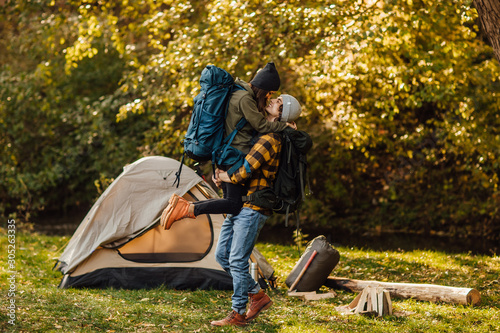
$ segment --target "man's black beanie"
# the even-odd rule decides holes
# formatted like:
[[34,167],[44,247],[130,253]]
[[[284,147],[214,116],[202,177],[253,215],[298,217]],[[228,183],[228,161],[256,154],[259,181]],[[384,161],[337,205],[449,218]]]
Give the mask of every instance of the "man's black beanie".
[[274,63],[270,62],[263,69],[259,70],[255,76],[250,82],[254,86],[263,90],[268,91],[278,91],[280,86],[280,78]]

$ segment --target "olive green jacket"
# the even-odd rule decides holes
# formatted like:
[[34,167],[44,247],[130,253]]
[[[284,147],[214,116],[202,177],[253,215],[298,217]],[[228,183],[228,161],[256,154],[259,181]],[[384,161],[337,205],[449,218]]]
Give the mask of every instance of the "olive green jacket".
[[253,145],[252,139],[255,131],[259,133],[264,133],[279,132],[286,128],[287,124],[284,122],[270,122],[266,120],[264,115],[259,112],[257,107],[257,103],[254,98],[255,95],[251,89],[249,84],[237,78],[234,82],[246,89],[244,90],[236,90],[231,97],[226,118],[225,127],[226,135],[229,135],[235,129],[237,124],[242,117],[247,118],[247,123],[242,130],[237,133],[231,145],[231,146],[240,150],[247,155]]

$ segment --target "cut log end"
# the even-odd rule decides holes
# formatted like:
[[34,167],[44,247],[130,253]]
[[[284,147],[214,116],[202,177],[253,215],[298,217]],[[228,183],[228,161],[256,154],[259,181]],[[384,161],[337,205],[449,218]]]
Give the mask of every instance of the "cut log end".
[[480,293],[475,289],[471,289],[467,295],[467,305],[471,305],[476,306],[480,304],[481,300]]

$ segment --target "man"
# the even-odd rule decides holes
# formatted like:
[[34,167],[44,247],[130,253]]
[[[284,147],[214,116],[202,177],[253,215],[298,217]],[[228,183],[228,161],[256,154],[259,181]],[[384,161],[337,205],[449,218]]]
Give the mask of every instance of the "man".
[[[272,305],[272,301],[252,278],[249,272],[249,259],[260,231],[267,219],[272,215],[272,211],[246,202],[238,215],[227,217],[222,226],[216,251],[216,261],[233,277],[232,311],[226,318],[210,323],[215,326],[237,325],[242,326],[257,317],[262,311],[267,309]],[[258,191],[271,186],[278,170],[281,148],[281,136],[276,133],[269,133],[261,136],[245,158],[244,165],[237,170],[231,175],[218,169],[214,181],[219,185],[223,182],[229,182],[235,184],[247,184],[248,190],[247,197]],[[294,97],[287,95],[282,95],[278,98],[272,100],[266,108],[269,120],[275,119],[286,122],[293,122],[300,116],[301,106]],[[250,304],[247,312],[248,298],[250,298]]]

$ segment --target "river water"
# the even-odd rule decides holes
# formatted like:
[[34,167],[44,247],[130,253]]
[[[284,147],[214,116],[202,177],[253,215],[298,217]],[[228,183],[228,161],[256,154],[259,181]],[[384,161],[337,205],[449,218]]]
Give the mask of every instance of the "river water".
[[[325,228],[321,229],[308,230],[304,228],[302,233],[308,235],[307,240],[310,240],[317,236],[322,235],[326,236],[329,242],[334,246],[354,247],[379,251],[401,251],[428,250],[449,253],[461,253],[482,254],[492,256],[500,255],[500,245],[498,241],[494,241],[481,238],[464,238],[401,233],[371,234],[353,234],[348,232]],[[261,232],[259,237],[259,241],[286,245],[294,245],[293,234],[296,228],[292,227],[275,227],[264,227]]]

